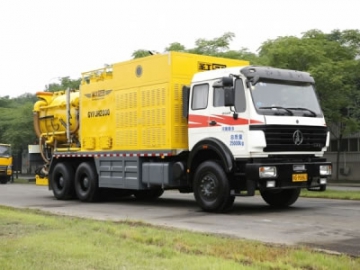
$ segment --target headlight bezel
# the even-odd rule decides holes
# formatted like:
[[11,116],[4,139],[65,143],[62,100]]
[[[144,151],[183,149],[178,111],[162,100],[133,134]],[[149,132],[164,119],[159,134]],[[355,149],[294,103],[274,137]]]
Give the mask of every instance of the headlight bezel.
[[327,164],[325,165],[320,165],[319,168],[319,175],[322,176],[330,176],[332,173],[332,166]]
[[278,174],[277,173],[277,167],[275,166],[262,166],[260,167],[259,168],[259,177],[260,179],[277,178]]

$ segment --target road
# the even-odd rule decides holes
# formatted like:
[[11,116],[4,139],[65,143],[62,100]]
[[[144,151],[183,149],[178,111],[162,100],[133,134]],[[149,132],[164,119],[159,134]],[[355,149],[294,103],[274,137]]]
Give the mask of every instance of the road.
[[356,256],[360,256],[360,201],[335,200],[300,198],[293,207],[283,210],[276,210],[271,208],[264,203],[260,196],[246,198],[236,198],[233,211],[227,214],[212,214],[201,211],[195,202],[192,194],[183,194],[173,191],[166,191],[161,198],[153,202],[140,202],[131,197],[119,199],[111,199],[98,203],[83,203],[76,200],[66,201],[57,201],[47,187],[31,184],[9,184],[0,186],[0,205],[24,208],[38,209],[58,214],[91,218],[102,220],[133,220],[146,222],[151,224],[204,232],[222,234],[242,238],[277,244],[295,245],[302,244],[317,248]]

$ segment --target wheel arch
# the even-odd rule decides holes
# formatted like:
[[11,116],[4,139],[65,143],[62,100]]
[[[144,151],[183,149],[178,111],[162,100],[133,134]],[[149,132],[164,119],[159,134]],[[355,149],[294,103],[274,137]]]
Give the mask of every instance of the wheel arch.
[[193,148],[191,149],[187,163],[187,168],[190,169],[190,174],[193,175],[198,165],[207,160],[219,160],[221,163],[226,173],[230,173],[234,167],[234,158],[229,148],[221,141],[215,138],[207,138],[202,140],[195,144]]

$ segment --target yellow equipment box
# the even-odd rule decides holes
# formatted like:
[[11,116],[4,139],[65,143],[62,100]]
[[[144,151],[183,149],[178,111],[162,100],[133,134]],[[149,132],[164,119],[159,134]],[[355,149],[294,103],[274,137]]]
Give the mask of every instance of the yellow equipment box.
[[100,69],[88,72],[82,74],[79,103],[80,111],[80,138],[82,151],[139,151],[188,149],[187,121],[182,116],[182,86],[190,84],[192,78],[195,73],[202,71],[235,66],[244,66],[250,63],[246,61],[175,52],[170,52],[167,54],[155,55],[119,63]]

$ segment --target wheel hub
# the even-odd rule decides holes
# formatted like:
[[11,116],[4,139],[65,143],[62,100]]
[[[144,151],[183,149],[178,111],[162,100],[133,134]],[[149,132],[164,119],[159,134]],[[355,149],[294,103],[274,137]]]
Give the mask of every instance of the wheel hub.
[[89,179],[86,177],[84,177],[82,182],[82,186],[84,190],[87,190],[89,187]]
[[58,185],[61,189],[64,185],[64,179],[61,175],[61,177],[59,177]]
[[201,181],[200,188],[201,192],[204,196],[209,198],[212,197],[216,196],[216,188],[215,181],[212,177],[208,176],[205,176]]

